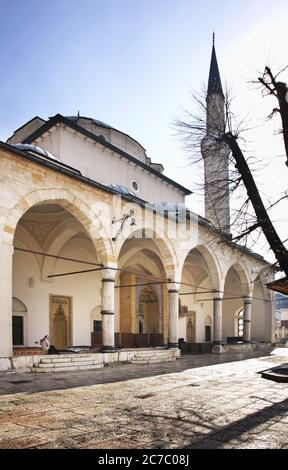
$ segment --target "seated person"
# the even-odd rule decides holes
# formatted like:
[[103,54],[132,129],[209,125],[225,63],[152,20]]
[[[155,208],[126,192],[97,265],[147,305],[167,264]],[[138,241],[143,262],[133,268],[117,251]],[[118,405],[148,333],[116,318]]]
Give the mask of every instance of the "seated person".
[[39,341],[43,351],[47,352],[49,354],[59,354],[59,353],[55,347],[55,346],[50,344],[49,337],[50,336],[46,335],[44,337],[39,340],[41,341]]

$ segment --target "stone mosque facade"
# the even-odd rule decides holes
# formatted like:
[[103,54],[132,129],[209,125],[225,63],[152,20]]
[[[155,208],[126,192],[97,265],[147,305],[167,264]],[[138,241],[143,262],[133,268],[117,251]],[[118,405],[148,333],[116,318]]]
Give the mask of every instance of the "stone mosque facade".
[[[102,362],[133,361],[138,354],[152,351],[162,359],[173,360],[179,353],[179,340],[186,345],[187,351],[211,349],[215,353],[229,352],[233,346],[232,338],[244,340],[238,347],[255,348],[274,341],[274,317],[272,293],[265,286],[273,277],[273,272],[263,257],[231,242],[229,235],[229,212],[228,167],[224,150],[212,151],[208,135],[201,143],[206,173],[205,218],[193,214],[185,206],[185,196],[192,194],[189,190],[166,176],[161,163],[153,163],[140,143],[128,135],[103,122],[84,116],[64,116],[58,114],[46,120],[37,116],[17,129],[6,143],[0,142],[0,370],[36,365],[40,360],[39,339],[47,333],[57,349],[64,352],[67,347],[94,352]],[[207,95],[207,129],[214,125],[211,116],[224,121],[224,101],[214,44],[213,44]],[[221,177],[221,205],[213,186],[212,175],[217,171]]]

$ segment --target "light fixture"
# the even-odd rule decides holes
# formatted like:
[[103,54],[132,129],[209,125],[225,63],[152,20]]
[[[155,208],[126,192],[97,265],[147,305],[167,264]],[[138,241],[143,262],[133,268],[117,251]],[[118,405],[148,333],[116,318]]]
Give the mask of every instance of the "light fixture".
[[112,224],[114,224],[120,222],[121,222],[121,224],[114,238],[113,236],[112,239],[115,242],[118,238],[122,231],[125,223],[128,219],[131,219],[130,226],[135,226],[136,224],[136,211],[133,209],[130,210],[130,211],[121,218],[112,220]]

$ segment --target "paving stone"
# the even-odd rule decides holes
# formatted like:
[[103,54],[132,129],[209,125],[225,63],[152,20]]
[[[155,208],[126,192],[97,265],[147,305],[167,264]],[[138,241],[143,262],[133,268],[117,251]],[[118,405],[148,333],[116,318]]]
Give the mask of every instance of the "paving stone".
[[[140,366],[129,364],[111,367],[96,372],[92,371],[66,372],[55,378],[55,373],[41,375],[21,372],[0,374],[0,448],[113,448],[119,449],[130,448],[156,449],[199,448],[286,448],[288,439],[288,384],[275,383],[261,378],[258,372],[272,364],[260,352],[252,354],[230,354],[220,358],[212,355],[183,357],[175,362]],[[273,364],[281,363],[282,359],[273,356]]]

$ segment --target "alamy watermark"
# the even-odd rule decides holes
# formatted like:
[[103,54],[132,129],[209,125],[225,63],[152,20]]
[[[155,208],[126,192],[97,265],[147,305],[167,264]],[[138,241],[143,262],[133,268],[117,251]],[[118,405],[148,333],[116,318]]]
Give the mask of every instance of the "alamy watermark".
[[198,215],[187,209],[183,203],[177,202],[168,202],[156,204],[146,203],[142,205],[131,202],[126,200],[119,195],[112,196],[112,204],[101,202],[95,202],[90,209],[90,218],[91,222],[90,231],[90,235],[95,239],[100,238],[112,240],[114,244],[121,243],[126,239],[130,238],[151,239],[167,239],[177,241],[179,249],[196,246],[198,242]]

